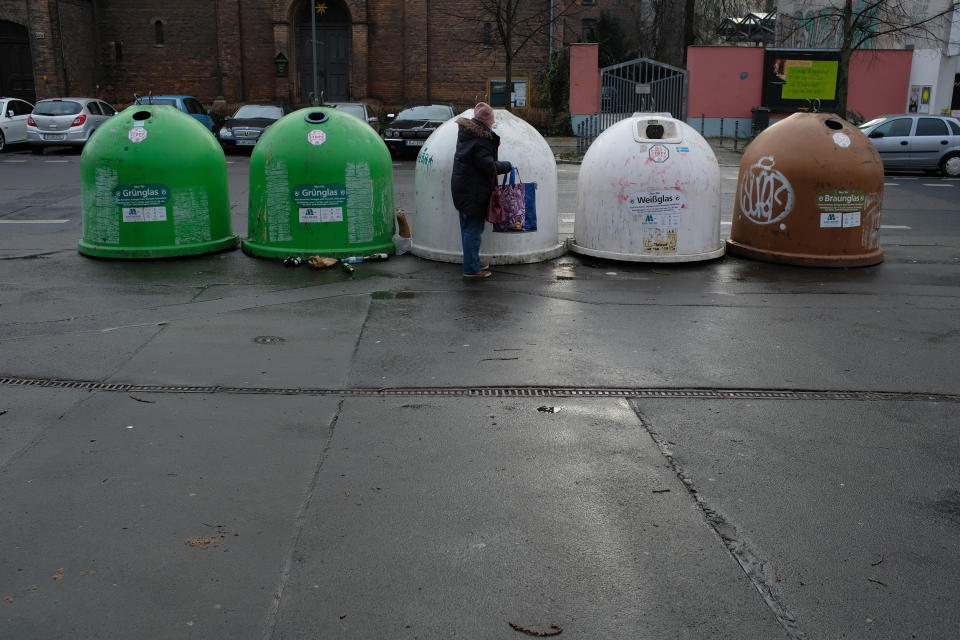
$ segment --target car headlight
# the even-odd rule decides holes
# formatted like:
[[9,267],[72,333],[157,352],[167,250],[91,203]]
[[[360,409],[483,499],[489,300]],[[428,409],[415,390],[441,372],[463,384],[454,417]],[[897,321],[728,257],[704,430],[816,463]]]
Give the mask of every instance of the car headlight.
[[392,129],[387,131],[387,136],[390,137],[395,137],[399,136],[399,134],[397,130],[392,130]]
[[221,127],[219,134],[221,138],[233,137],[233,134],[231,129],[224,127],[222,129]]

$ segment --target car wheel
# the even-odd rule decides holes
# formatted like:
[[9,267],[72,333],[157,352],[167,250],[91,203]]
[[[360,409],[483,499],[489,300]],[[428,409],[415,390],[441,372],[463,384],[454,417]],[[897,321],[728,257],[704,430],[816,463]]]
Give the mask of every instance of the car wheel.
[[944,158],[941,163],[941,171],[944,176],[951,177],[960,177],[960,154],[953,154]]
[[0,153],[1,151],[2,153],[5,148],[5,137],[1,130],[0,132]]

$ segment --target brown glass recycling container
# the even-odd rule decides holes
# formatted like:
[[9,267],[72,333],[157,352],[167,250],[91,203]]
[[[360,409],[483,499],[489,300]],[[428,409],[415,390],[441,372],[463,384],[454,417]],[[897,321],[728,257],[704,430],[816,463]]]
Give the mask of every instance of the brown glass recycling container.
[[746,149],[740,165],[731,231],[727,244],[728,253],[764,261],[809,266],[836,267],[865,266],[880,263],[883,258],[879,243],[879,233],[884,181],[883,166],[876,149],[867,137],[849,122],[829,113],[796,113],[764,130]]

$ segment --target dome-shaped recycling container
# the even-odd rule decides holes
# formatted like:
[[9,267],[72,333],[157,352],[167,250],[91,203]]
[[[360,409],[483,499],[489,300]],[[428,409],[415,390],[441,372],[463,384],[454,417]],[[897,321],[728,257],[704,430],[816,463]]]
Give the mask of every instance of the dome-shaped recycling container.
[[[500,138],[498,159],[509,161],[518,169],[520,180],[525,183],[529,198],[535,197],[536,230],[495,232],[489,223],[485,224],[480,253],[481,261],[491,264],[516,264],[540,262],[561,255],[566,248],[558,239],[557,188],[556,162],[549,145],[533,127],[508,111],[496,109],[493,130]],[[461,263],[463,255],[458,213],[454,205],[451,190],[451,179],[459,129],[457,118],[473,118],[473,108],[439,126],[426,141],[417,158],[415,173],[415,213],[411,254],[438,261]]]
[[133,105],[100,125],[85,146],[80,160],[83,232],[78,247],[80,253],[90,256],[112,258],[158,258],[200,254],[235,248],[238,241],[232,230],[224,153],[210,131],[193,118],[170,106],[150,105]]
[[882,162],[873,144],[859,129],[837,116],[829,113],[796,113],[764,130],[745,150],[740,165],[728,251],[733,254],[764,261],[810,266],[837,267],[867,266],[882,262],[879,234],[884,178]]
[[392,160],[384,142],[367,123],[334,107],[320,105],[299,110],[285,116],[265,130],[251,153],[247,236],[242,243],[243,251],[254,256],[279,259],[315,255],[342,257],[394,252],[393,238],[395,227]]
[[724,247],[720,235],[721,192],[719,166],[712,148],[691,126],[666,114],[644,114],[638,113],[607,128],[591,145],[583,159],[578,181],[578,202],[571,250],[581,254],[607,259],[640,262],[686,262],[713,259],[723,255]]

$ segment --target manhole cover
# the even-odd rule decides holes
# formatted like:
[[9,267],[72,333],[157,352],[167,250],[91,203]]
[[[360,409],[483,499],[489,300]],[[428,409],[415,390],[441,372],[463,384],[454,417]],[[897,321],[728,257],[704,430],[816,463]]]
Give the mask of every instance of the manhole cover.
[[285,340],[283,337],[275,336],[258,336],[253,339],[253,341],[259,344],[275,344],[285,342]]

